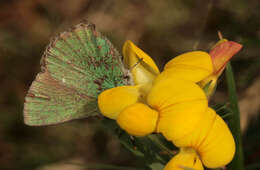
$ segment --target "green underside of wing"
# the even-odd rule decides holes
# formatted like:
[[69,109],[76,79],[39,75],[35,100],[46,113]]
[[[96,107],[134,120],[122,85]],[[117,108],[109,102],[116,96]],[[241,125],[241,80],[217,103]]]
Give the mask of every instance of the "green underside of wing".
[[93,25],[87,23],[83,23],[78,25],[70,31],[61,34],[53,40],[46,50],[42,60],[42,72],[37,75],[36,79],[32,84],[26,97],[24,110],[25,118],[25,123],[31,125],[40,125],[55,124],[66,121],[90,116],[98,114],[97,102],[96,102],[98,94],[106,89],[127,84],[124,78],[125,76],[120,55],[108,40],[95,30]]
[[44,73],[38,75],[36,79],[31,86],[31,90],[28,94],[26,98],[26,102],[24,110],[27,115],[26,119],[26,124],[33,125],[56,124],[54,123],[64,122],[68,120],[86,117],[88,116],[95,115],[98,113],[97,107],[96,98],[90,98],[87,96],[78,92],[73,89],[67,87],[53,79],[50,75]]

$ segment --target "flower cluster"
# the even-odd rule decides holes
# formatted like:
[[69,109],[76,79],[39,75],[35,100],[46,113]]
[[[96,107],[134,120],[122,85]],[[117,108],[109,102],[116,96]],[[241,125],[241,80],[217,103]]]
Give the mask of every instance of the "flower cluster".
[[[186,168],[203,169],[202,163],[209,168],[215,168],[224,166],[232,160],[235,152],[235,144],[231,133],[228,127],[222,118],[212,109],[208,105],[208,99],[216,85],[216,80],[223,70],[227,62],[234,54],[240,50],[241,45],[230,41],[224,41],[216,45],[209,54],[202,51],[195,51],[185,53],[176,57],[167,63],[161,73],[152,59],[145,53],[130,41],[126,41],[123,48],[124,63],[132,73],[133,85],[129,86],[122,86],[109,89],[101,93],[98,98],[99,109],[104,116],[116,120],[120,127],[132,135],[137,136],[144,136],[153,133],[162,133],[165,138],[170,141],[176,146],[180,148],[180,152],[169,161],[164,170],[182,169]],[[203,88],[207,86],[209,90],[205,93]]]

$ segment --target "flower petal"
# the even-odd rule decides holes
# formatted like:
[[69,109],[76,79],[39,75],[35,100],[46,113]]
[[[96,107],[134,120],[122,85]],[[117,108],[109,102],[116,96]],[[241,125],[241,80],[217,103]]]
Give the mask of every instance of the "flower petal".
[[150,57],[144,52],[136,46],[129,40],[127,41],[126,41],[123,47],[123,51],[124,61],[125,65],[130,69],[133,76],[133,81],[134,79],[135,84],[142,84],[150,82],[156,77],[156,75],[160,73],[158,68],[152,58]]
[[195,149],[199,154],[201,158],[204,165],[209,168],[216,168],[224,166],[229,163],[232,159],[234,155],[235,149],[235,145],[234,140],[227,126],[221,117],[212,109],[208,108],[200,122],[197,127],[193,131],[182,138],[172,141],[178,147],[191,147]]
[[185,136],[191,133],[192,133],[193,129],[198,126],[199,122],[203,116],[203,112],[205,111],[206,103],[206,101],[200,100],[196,100],[198,101],[186,102],[180,103],[173,106],[170,106],[169,109],[160,111],[159,114],[160,114],[160,118],[158,123],[157,132],[161,132],[168,140],[174,141],[184,137]]
[[211,129],[205,140],[200,147],[199,152],[202,161],[205,166],[209,168],[214,168],[221,167],[226,165],[233,159],[235,152],[235,144],[234,139],[228,127],[222,118],[217,114],[216,113],[216,118],[214,124]]
[[158,124],[157,132],[162,132],[165,137],[169,140],[173,140],[181,138],[192,131],[197,125],[201,119],[208,105],[206,97],[204,93],[200,87],[194,83],[189,81],[181,80],[174,80],[169,78],[167,79],[163,79],[159,81],[156,80],[155,83],[147,97],[147,101],[150,106],[158,111],[160,116]]
[[194,148],[198,151],[200,151],[200,148],[205,139],[211,130],[215,121],[216,117],[216,112],[215,114],[214,110],[207,108],[206,112],[202,114],[204,115],[203,116],[199,122],[199,123],[195,129],[194,127],[194,130],[182,138],[173,141],[173,143],[178,147],[190,147]]
[[191,52],[188,52],[178,56],[171,60],[165,65],[163,73],[162,73],[164,77],[178,78],[181,79],[189,80],[195,82],[197,82],[205,78],[210,75],[213,71],[213,67],[210,55],[208,53],[201,51],[195,51]]
[[165,170],[184,170],[185,168],[187,169],[202,170],[204,169],[200,159],[196,152],[191,148],[181,148],[180,152],[169,161],[164,169]]
[[152,109],[148,106],[141,103],[136,103],[132,105],[123,110],[118,116],[117,118],[117,122],[121,128],[125,130],[130,134],[136,136],[144,136],[149,134],[155,131],[158,118],[158,112]]
[[184,80],[180,79],[176,79],[166,78],[162,79],[158,77],[160,81],[155,80],[155,81],[148,95],[147,101],[150,106],[159,110],[166,108],[170,107],[169,106],[177,104],[183,102],[190,102],[196,100],[207,100],[205,95],[202,89],[196,84],[189,81]]
[[121,87],[117,87],[103,91],[98,97],[98,105],[100,110],[103,115],[107,117],[112,119],[116,119],[119,113],[125,108],[135,103],[139,100],[141,94],[140,94],[139,90],[139,86],[119,86]]

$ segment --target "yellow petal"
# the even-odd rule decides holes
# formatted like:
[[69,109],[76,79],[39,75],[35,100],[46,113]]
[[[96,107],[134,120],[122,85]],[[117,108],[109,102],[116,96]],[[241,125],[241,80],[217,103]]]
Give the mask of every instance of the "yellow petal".
[[119,114],[117,118],[117,122],[121,128],[125,130],[130,134],[136,136],[144,136],[149,134],[155,131],[156,126],[158,118],[158,112],[152,109],[146,105],[141,103],[137,103],[130,106],[125,109]]
[[181,148],[180,152],[169,161],[164,169],[165,170],[185,170],[185,168],[187,169],[202,170],[204,169],[200,159],[196,152],[191,148]]
[[213,71],[213,67],[210,55],[208,53],[200,51],[195,51],[193,52],[188,52],[178,56],[171,60],[165,65],[164,70],[162,73],[164,75],[161,77],[167,77],[183,79],[188,80],[195,82],[197,82],[205,78],[210,75]]
[[158,73],[159,75],[159,70],[152,58],[150,57],[144,52],[136,46],[129,40],[127,41],[126,41],[123,47],[123,51],[124,61],[125,64],[131,71],[133,78],[135,84],[142,84],[152,82]]
[[182,102],[198,100],[207,100],[205,95],[201,88],[196,84],[186,80],[178,79],[164,78],[166,79],[160,79],[160,81],[155,80],[154,84],[149,93],[148,96],[147,100],[149,105],[158,110],[164,109],[169,107],[169,106],[177,104]]
[[107,117],[112,119],[116,119],[119,113],[125,108],[135,103],[139,100],[140,97],[139,86],[119,86],[121,87],[117,87],[103,91],[98,97],[98,105],[100,110],[103,115]]
[[200,147],[199,152],[202,161],[205,166],[209,168],[216,168],[221,167],[226,165],[233,159],[235,152],[235,143],[232,135],[228,127],[224,121],[220,116],[216,114],[216,118],[214,123],[210,132],[207,136],[205,140]]
[[204,93],[199,86],[192,82],[183,80],[164,79],[160,81],[155,80],[155,83],[147,97],[147,101],[150,106],[158,111],[160,116],[158,124],[157,132],[162,132],[165,137],[169,140],[173,140],[178,139],[184,136],[192,131],[197,125],[202,117],[207,107],[207,101],[206,97]]
[[203,113],[205,110],[206,105],[206,101],[200,101],[186,102],[177,104],[174,106],[170,106],[168,110],[163,110],[159,112],[160,116],[159,122],[158,123],[157,132],[161,132],[168,140],[170,140],[174,141],[183,137],[191,133],[192,133],[193,129],[200,123],[199,120],[203,117]]
[[207,137],[213,126],[216,118],[216,114],[213,109],[208,108],[207,109],[203,115],[203,116],[199,122],[199,123],[193,131],[181,138],[173,141],[174,145],[175,145],[178,147],[190,147],[195,148],[198,152],[201,148],[201,146],[205,139]]
[[178,147],[191,147],[195,149],[199,154],[204,165],[209,168],[216,168],[224,166],[229,163],[232,159],[234,155],[235,149],[235,144],[232,135],[229,130],[227,126],[221,117],[217,115],[214,109],[208,108],[203,117],[198,125],[193,131],[182,138],[172,141]]

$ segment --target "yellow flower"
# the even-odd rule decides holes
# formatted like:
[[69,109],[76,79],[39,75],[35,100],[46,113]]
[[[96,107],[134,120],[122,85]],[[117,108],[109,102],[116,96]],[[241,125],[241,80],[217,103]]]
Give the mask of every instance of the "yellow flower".
[[158,112],[154,110],[145,104],[146,97],[149,91],[156,76],[160,73],[158,68],[153,60],[147,54],[137,47],[130,41],[126,41],[123,47],[124,64],[131,72],[132,78],[135,85],[131,86],[124,86],[112,88],[105,91],[101,93],[98,97],[98,105],[100,110],[103,115],[109,118],[117,120],[120,127],[128,132],[129,134],[137,136],[144,136],[151,133],[155,131],[157,124],[158,116]]
[[[116,120],[120,127],[132,135],[139,136],[143,136],[155,132],[161,133],[168,139],[181,149],[180,153],[171,160],[164,169],[169,170],[178,168],[193,167],[198,169],[202,169],[201,160],[205,166],[210,168],[224,166],[232,160],[235,149],[233,138],[225,123],[212,109],[208,108],[207,98],[204,92],[196,82],[200,82],[210,76],[214,70],[211,58],[208,53],[200,51],[188,52],[176,57],[167,63],[161,74],[153,61],[147,54],[143,52],[131,42],[127,41],[123,48],[124,62],[131,71],[135,85],[133,86],[125,86],[112,88],[101,93],[98,98],[98,102],[101,113],[105,116]],[[221,150],[222,146],[225,150]]]
[[[172,96],[177,96],[171,100],[177,103],[182,100],[187,101],[174,108],[178,115],[178,107],[189,108],[196,105],[195,109],[189,114],[198,113],[198,114],[203,113],[207,106],[207,100],[202,90],[195,84],[189,81],[191,80],[196,82],[208,76],[212,71],[212,65],[209,54],[199,51],[186,53],[175,58],[166,65],[162,74],[159,74],[159,69],[150,57],[130,41],[126,41],[123,48],[124,63],[131,71],[135,86],[125,86],[113,88],[105,91],[100,94],[98,98],[98,103],[101,113],[105,116],[112,119],[117,119],[120,114],[125,108],[130,107],[137,102],[141,102],[147,105],[147,97],[153,85],[162,80],[173,80],[183,78],[177,81],[166,81],[167,86],[162,88],[165,88],[164,94],[171,89],[176,91]],[[138,136],[143,136],[153,132],[146,130],[140,130],[136,124],[141,124],[145,121],[149,120],[151,118],[143,116],[143,119],[139,119],[135,124],[131,124],[132,128],[129,125],[128,121],[125,119],[121,119],[117,120],[120,127],[121,127],[129,133]],[[129,114],[128,118],[134,115],[129,112],[124,111],[125,116]],[[158,131],[156,123],[156,127],[147,126],[147,129],[153,129]],[[197,122],[192,125],[187,126],[187,130],[193,128]],[[151,103],[149,107],[153,109],[157,107]],[[164,129],[164,123],[160,123],[160,129]],[[177,132],[181,128],[177,128],[173,133]],[[183,91],[186,91],[188,95],[184,95]],[[169,119],[163,119],[161,122],[167,121]],[[135,112],[141,113],[142,109]],[[161,87],[155,86],[161,91]],[[183,121],[187,116],[183,115]],[[190,88],[195,90],[189,92]],[[177,88],[170,88],[174,85]],[[190,101],[193,96],[194,101]],[[154,116],[158,119],[159,115]],[[191,76],[187,73],[194,74]],[[173,121],[178,123],[180,121]],[[177,92],[180,95],[176,95]],[[168,126],[166,122],[165,126]],[[177,123],[176,127],[179,127]],[[142,133],[144,132],[150,132],[148,133]],[[136,128],[136,130],[132,129]]]
[[187,169],[198,170],[202,170],[204,169],[200,159],[195,150],[191,148],[181,148],[179,153],[170,160],[164,169],[165,170],[183,170]]
[[193,148],[196,152],[205,166],[209,168],[215,168],[222,167],[229,163],[233,158],[235,151],[235,143],[232,135],[226,124],[220,116],[216,114],[214,110],[208,108],[204,115],[201,119],[200,124],[189,134],[183,137],[172,141],[176,146],[182,148]]
[[242,46],[241,44],[231,41],[229,41],[225,39],[221,39],[220,41],[216,43],[216,44],[212,49],[209,54],[210,54],[213,65],[213,73],[211,74],[200,82],[199,81],[199,85],[203,88],[207,86],[208,86],[206,92],[208,97],[212,95],[212,94],[215,90],[217,84],[217,80],[225,68],[229,60],[237,53],[241,50]]
[[[159,112],[159,117],[157,129],[157,132],[161,132],[166,138],[174,143],[176,147],[185,148],[192,148],[194,149],[205,166],[209,168],[214,168],[221,167],[229,163],[233,158],[235,150],[235,145],[233,137],[227,126],[221,117],[216,114],[215,111],[209,108],[206,97],[202,89],[196,84],[186,80],[167,78],[169,79],[161,79],[159,74],[158,78],[160,81],[155,80],[155,82],[147,98],[147,104]],[[171,164],[175,165],[175,159],[172,159]]]

